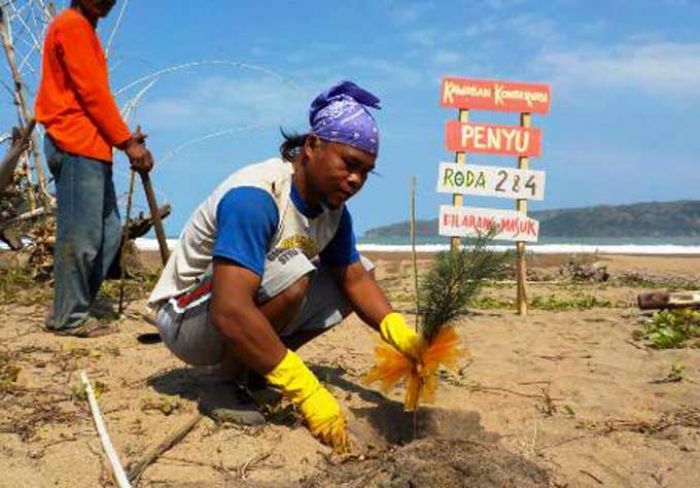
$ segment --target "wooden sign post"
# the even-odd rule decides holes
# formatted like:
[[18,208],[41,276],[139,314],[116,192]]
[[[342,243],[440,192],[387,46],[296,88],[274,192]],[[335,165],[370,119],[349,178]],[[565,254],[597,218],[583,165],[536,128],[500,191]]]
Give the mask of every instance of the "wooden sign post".
[[[529,171],[529,158],[541,156],[541,131],[531,127],[531,113],[547,114],[550,108],[550,90],[548,85],[539,84],[446,77],[441,82],[441,106],[459,109],[459,120],[446,123],[445,142],[446,150],[456,152],[455,164],[441,163],[437,192],[453,193],[453,205],[440,207],[439,234],[451,237],[451,250],[459,249],[461,237],[475,236],[488,231],[494,224],[497,229],[495,239],[516,241],[517,253],[517,308],[520,315],[527,315],[525,242],[538,242],[539,223],[527,217],[527,199],[543,199],[545,177],[542,171]],[[467,171],[464,167],[467,152],[518,156],[518,170],[472,165]],[[520,126],[468,123],[469,109],[489,110],[520,113]],[[515,211],[463,207],[463,194],[516,199]]]
[[[527,273],[525,255],[525,241],[517,241],[517,299],[518,313],[523,316],[527,315],[528,310],[526,280],[527,282]],[[527,216],[527,199],[517,199],[516,204],[516,210],[524,216]],[[521,113],[521,126],[528,129],[531,125],[531,113]],[[529,160],[528,156],[520,156],[518,159],[518,169],[523,170],[529,169]]]
[[[458,119],[460,123],[467,123],[469,116],[469,109],[459,109],[458,114]],[[458,165],[462,165],[466,164],[466,153],[462,151],[457,151],[455,157],[455,163]],[[453,206],[457,207],[461,207],[463,203],[463,197],[461,193],[453,193]],[[451,251],[454,252],[459,250],[460,246],[460,237],[454,236],[451,239]]]

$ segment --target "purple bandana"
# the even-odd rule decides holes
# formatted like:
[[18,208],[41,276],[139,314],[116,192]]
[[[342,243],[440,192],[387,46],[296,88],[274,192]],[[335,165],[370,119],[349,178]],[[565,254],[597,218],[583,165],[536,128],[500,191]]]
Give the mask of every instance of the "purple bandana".
[[345,144],[355,147],[376,156],[378,152],[379,136],[377,125],[375,120],[366,107],[380,109],[378,98],[350,81],[342,81],[320,94],[312,103],[309,118],[312,132],[319,136],[323,140]]

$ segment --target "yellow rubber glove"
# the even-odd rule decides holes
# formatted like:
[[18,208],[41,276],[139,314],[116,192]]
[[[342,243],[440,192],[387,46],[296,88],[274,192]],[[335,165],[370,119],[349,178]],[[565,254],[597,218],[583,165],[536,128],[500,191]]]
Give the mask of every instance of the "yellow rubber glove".
[[424,341],[416,332],[413,328],[407,325],[405,319],[400,313],[392,312],[385,316],[380,325],[381,336],[386,342],[402,353],[414,359],[418,359],[424,347]]
[[315,376],[294,352],[287,350],[286,354],[282,360],[266,377],[270,384],[280,387],[291,402],[297,405],[303,415],[312,434],[325,444],[331,446],[336,451],[344,452],[348,450],[349,444],[345,417],[337,402],[327,389],[321,385]]

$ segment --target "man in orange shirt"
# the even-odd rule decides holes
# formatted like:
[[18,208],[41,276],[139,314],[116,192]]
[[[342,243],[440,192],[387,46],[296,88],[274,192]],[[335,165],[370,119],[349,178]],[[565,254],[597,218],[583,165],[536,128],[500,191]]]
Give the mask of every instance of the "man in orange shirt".
[[45,148],[48,166],[55,178],[57,202],[57,226],[54,259],[55,290],[53,307],[47,318],[47,328],[59,334],[83,337],[94,337],[108,333],[112,330],[88,313],[107,271],[117,255],[121,237],[119,217],[112,175],[112,152],[115,147],[125,152],[134,170],[144,172],[152,170],[153,158],[144,145],[145,135],[138,130],[132,134],[123,120],[110,90],[106,57],[95,30],[99,19],[107,16],[116,0],[73,0],[70,7],[55,18],[49,27],[44,43],[41,83],[36,101],[36,118],[46,129]]

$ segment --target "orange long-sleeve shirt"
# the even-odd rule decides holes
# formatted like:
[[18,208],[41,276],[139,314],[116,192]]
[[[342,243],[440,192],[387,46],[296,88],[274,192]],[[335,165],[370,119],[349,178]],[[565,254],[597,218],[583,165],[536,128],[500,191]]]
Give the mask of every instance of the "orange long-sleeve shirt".
[[101,43],[93,27],[87,19],[71,7],[56,17],[49,27],[45,38],[42,63],[42,76],[35,107],[37,121],[41,123],[60,149],[67,152],[107,162],[112,162],[112,148],[121,144],[132,136],[121,115],[110,90],[107,63]]

